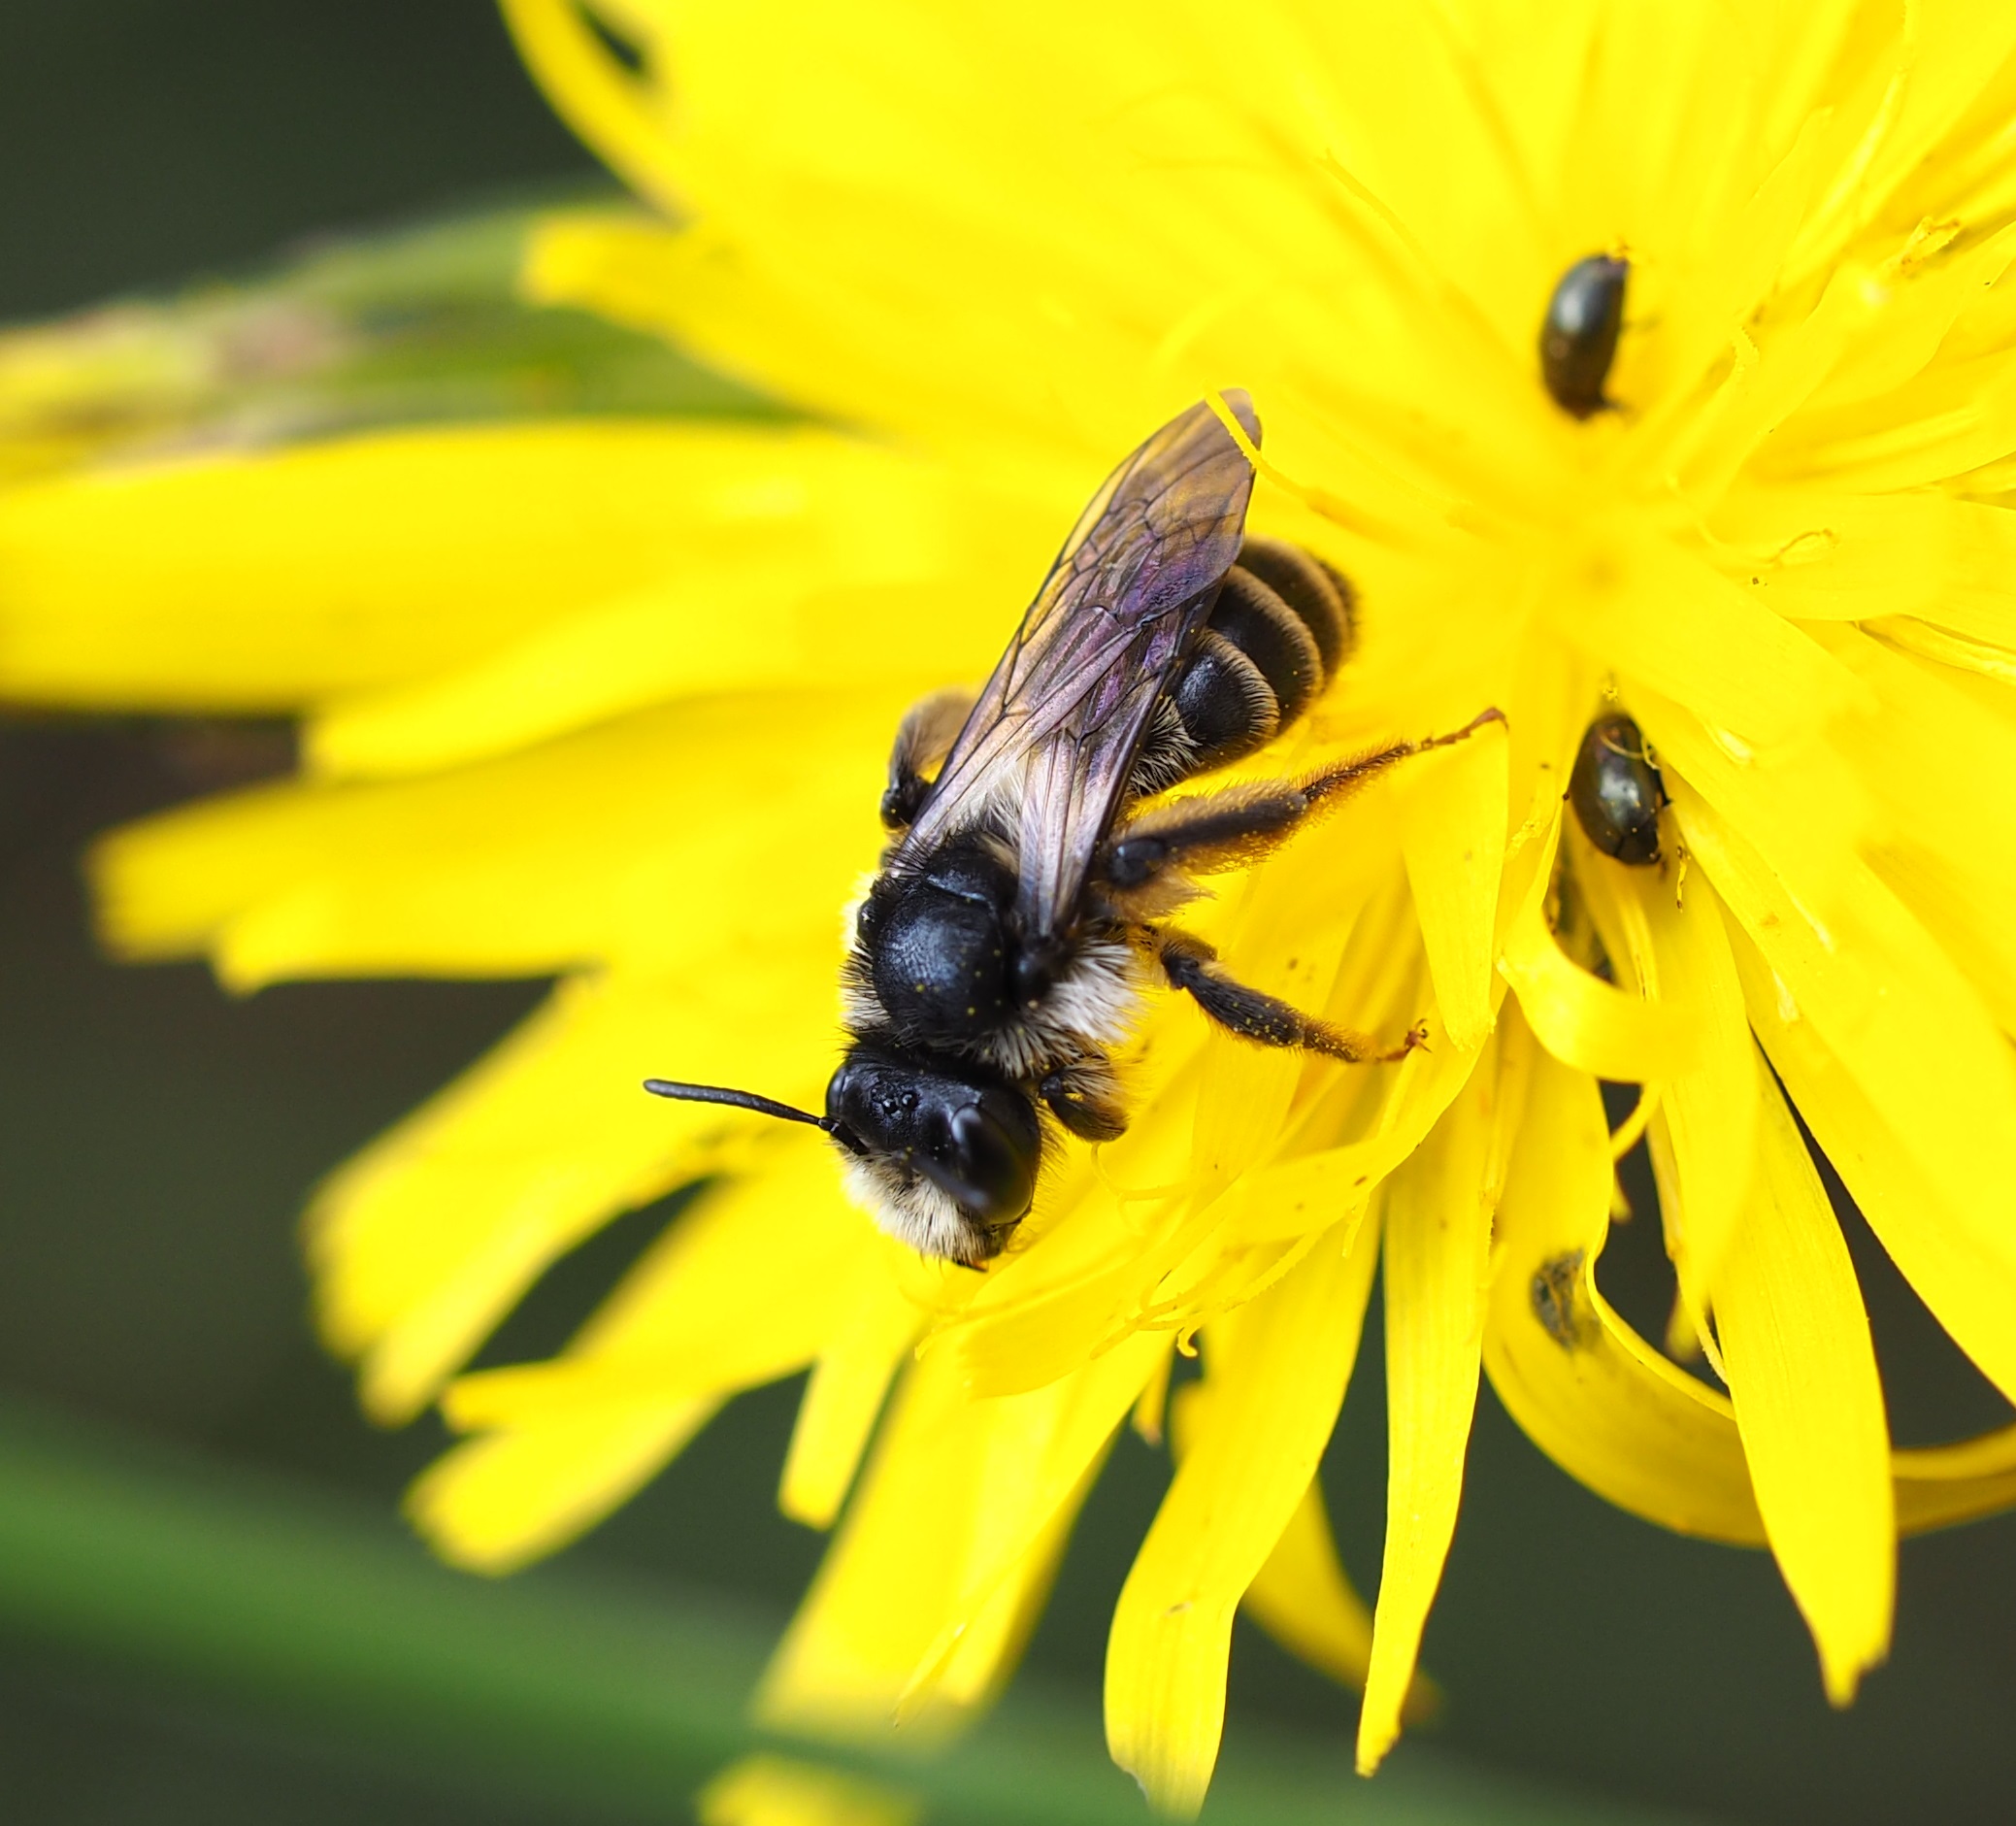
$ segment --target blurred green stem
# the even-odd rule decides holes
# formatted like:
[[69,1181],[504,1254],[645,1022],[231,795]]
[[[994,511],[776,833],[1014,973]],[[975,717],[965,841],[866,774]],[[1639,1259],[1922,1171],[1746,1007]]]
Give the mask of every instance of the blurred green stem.
[[[768,1630],[747,1617],[559,1567],[495,1584],[446,1571],[368,1508],[93,1431],[21,1406],[0,1406],[0,1627],[163,1680],[196,1684],[272,1718],[301,1723],[567,1798],[578,1814],[674,1816],[711,1772],[764,1741],[744,1721],[744,1703],[768,1649]],[[1149,1818],[1138,1793],[1105,1759],[1092,1695],[1042,1694],[1026,1680],[972,1741],[927,1761],[841,1749],[818,1754],[900,1779],[927,1802],[931,1820],[1086,1826]],[[1352,1776],[1341,1706],[1336,1744],[1323,1748],[1239,1723],[1205,1817],[1260,1826],[1337,1820],[1466,1826],[1484,1821],[1557,1826],[1645,1817],[1459,1775],[1417,1754],[1368,1785]]]
[[517,295],[518,267],[527,231],[548,203],[628,209],[613,192],[574,190],[546,199],[525,199],[305,246],[261,271],[101,306],[44,323],[0,330],[0,482],[85,464],[276,445],[375,428],[507,417],[646,414],[776,417],[777,409],[651,338],[580,311],[532,306]]

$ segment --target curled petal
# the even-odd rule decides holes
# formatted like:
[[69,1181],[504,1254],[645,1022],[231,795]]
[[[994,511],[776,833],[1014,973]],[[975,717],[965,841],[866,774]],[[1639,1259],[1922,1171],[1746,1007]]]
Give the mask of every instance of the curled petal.
[[1562,1467],[1616,1505],[1671,1529],[1743,1544],[1763,1544],[1765,1538],[1729,1402],[1655,1353],[1611,1311],[1595,1285],[1593,1269],[1608,1230],[1612,1181],[1609,1137],[1596,1080],[1544,1056],[1537,1061],[1499,1212],[1483,1360],[1496,1391],[1519,1425]]
[[1598,1077],[1626,1081],[1665,1081],[1694,1068],[1701,1054],[1702,1038],[1693,1010],[1644,1001],[1602,980],[1570,961],[1547,928],[1537,886],[1513,919],[1504,940],[1498,967],[1519,998],[1521,1013],[1542,1046],[1559,1060]]

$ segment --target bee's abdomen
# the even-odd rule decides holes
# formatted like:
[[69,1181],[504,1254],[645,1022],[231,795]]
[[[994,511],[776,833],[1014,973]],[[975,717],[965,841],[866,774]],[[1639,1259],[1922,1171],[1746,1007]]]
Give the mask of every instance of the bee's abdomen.
[[1247,538],[1233,575],[1243,573],[1263,584],[1305,627],[1319,652],[1325,682],[1349,656],[1355,643],[1355,593],[1347,581],[1338,573],[1303,548],[1283,541]]
[[1170,689],[1166,711],[1137,764],[1137,790],[1154,791],[1251,753],[1272,741],[1302,715],[1352,648],[1353,596],[1348,582],[1310,554],[1283,542],[1249,538],[1226,581],[1199,646]]
[[1251,572],[1236,566],[1229,574],[1208,623],[1209,628],[1240,651],[1260,673],[1277,705],[1277,726],[1284,727],[1298,718],[1322,686],[1327,677],[1318,644],[1306,621],[1272,587]]

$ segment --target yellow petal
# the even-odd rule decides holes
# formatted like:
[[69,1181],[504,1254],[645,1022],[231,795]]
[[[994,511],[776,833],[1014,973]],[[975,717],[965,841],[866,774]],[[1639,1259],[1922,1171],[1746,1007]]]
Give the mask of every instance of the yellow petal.
[[[1319,1479],[1313,1479],[1241,1600],[1244,1612],[1285,1649],[1334,1678],[1362,1692],[1372,1650],[1372,1614],[1350,1582],[1340,1563]],[[1409,1691],[1409,1717],[1424,1716],[1436,1703],[1432,1683],[1418,1674]]]
[[917,680],[917,694],[945,681],[984,675],[1016,610],[1041,574],[1040,547],[1001,536],[1017,525],[992,501],[984,514],[955,491],[945,471],[828,432],[801,427],[719,429],[694,423],[682,444],[656,453],[656,466],[684,538],[660,548],[652,571],[633,587],[591,599],[578,594],[566,618],[487,644],[448,670],[323,707],[307,733],[307,762],[325,776],[388,777],[460,764],[672,698],[766,686],[876,687],[894,674]]
[[[611,51],[606,40],[589,26],[583,10],[567,0],[504,0],[502,11],[522,56],[578,109],[577,123],[590,143],[627,181],[671,206],[677,204],[677,193],[666,155],[666,126],[648,91]],[[640,23],[646,16],[642,9],[633,9],[629,18]]]
[[671,1459],[730,1394],[800,1368],[823,1346],[850,1303],[885,1271],[864,1219],[840,1201],[833,1163],[810,1139],[788,1136],[768,1169],[711,1195],[678,1220],[555,1360],[547,1364],[481,1373],[450,1387],[445,1406],[451,1424],[487,1430],[484,1437],[452,1449],[415,1483],[408,1504],[416,1523],[446,1558],[485,1570],[508,1570],[559,1547],[600,1520]]
[[342,1169],[319,1193],[307,1220],[322,1327],[334,1348],[362,1359],[363,1397],[375,1412],[392,1419],[414,1413],[551,1260],[618,1212],[646,1203],[702,1168],[711,1139],[748,1131],[755,1121],[644,1097],[638,1079],[666,1066],[661,1046],[675,1046],[698,1076],[812,1095],[826,1058],[816,1013],[832,977],[813,960],[802,982],[775,981],[772,1004],[758,981],[709,984],[610,979],[572,982],[488,1059]]
[[1717,543],[1737,560],[1736,579],[1783,614],[1800,621],[1866,620],[1900,614],[1917,616],[1990,642],[2014,627],[2004,581],[2016,556],[2016,511],[1930,491],[1867,496],[1818,488],[1742,486],[1719,506],[1713,523]]
[[628,1498],[684,1445],[721,1405],[718,1399],[694,1398],[584,1415],[527,1431],[508,1430],[453,1446],[414,1482],[406,1499],[406,1511],[439,1554],[471,1571],[505,1574],[563,1545]]
[[[1843,355],[1805,402],[1806,410],[1821,414],[1876,401],[1873,411],[1894,416],[1907,415],[1884,396],[1903,386],[1935,362],[1950,332],[1985,288],[1992,287],[2007,269],[2016,238],[2005,228],[1969,245],[1956,257],[1923,258],[1922,228],[1914,227],[1897,251],[1872,268],[1855,260],[1840,269],[1841,291],[1851,293],[1858,308]],[[1787,437],[1797,437],[1803,428],[1797,421],[1784,427]]]
[[837,1328],[819,1352],[801,1403],[781,1477],[778,1507],[793,1519],[820,1529],[831,1526],[849,1488],[891,1382],[916,1338],[922,1316],[895,1275],[879,1260],[876,1270],[837,1314]]
[[1509,794],[1506,731],[1503,723],[1487,725],[1452,747],[1415,759],[1399,786],[1406,866],[1448,1042],[1463,1050],[1474,1050],[1489,1029],[1493,1001],[1493,942],[1505,843]]
[[[1748,1546],[1767,1543],[1730,1401],[1658,1355],[1617,1317],[1594,1286],[1593,1271],[1607,1226],[1610,1165],[1602,1105],[1593,1085],[1546,1059],[1538,1061],[1499,1212],[1483,1362],[1500,1398],[1530,1438],[1581,1482],[1620,1507],[1675,1530]],[[1899,1527],[1908,1534],[1998,1513],[2016,1501],[2016,1426],[1955,1445],[1900,1450],[1892,1454]]]
[[[1377,945],[1379,937],[1366,930],[1367,903],[1389,877],[1391,851],[1383,807],[1358,804],[1300,836],[1294,847],[1255,872],[1237,888],[1237,910],[1217,943],[1228,967],[1244,982],[1301,1008],[1322,1010],[1338,990],[1339,964],[1347,946]],[[1276,1141],[1308,1059],[1291,1050],[1262,1047],[1214,1030],[1206,1039],[1194,1124],[1194,1155],[1187,1179],[1191,1197],[1206,1204]],[[1361,1006],[1343,1018],[1352,1026],[1373,1017],[1373,1010]]]
[[1627,993],[1577,966],[1565,954],[1546,922],[1543,906],[1550,871],[1542,866],[1505,932],[1498,967],[1519,999],[1521,1013],[1538,1040],[1556,1058],[1600,1077],[1622,1081],[1664,1081],[1693,1068],[1700,1055],[1701,1034],[1694,1011],[1677,1005],[1648,1002]]
[[694,1801],[701,1826],[912,1826],[923,1816],[922,1803],[909,1794],[855,1775],[770,1753],[746,1757],[714,1776]]
[[[1091,450],[1119,448],[1231,362],[1253,388],[1305,389],[1337,344],[1376,349],[1402,398],[1526,400],[1525,377],[1481,327],[1476,300],[1506,300],[1503,285],[1476,282],[1459,299],[1395,251],[1391,232],[1344,183],[1307,179],[1338,165],[1332,148],[1349,146],[1374,194],[1438,233],[1438,253],[1482,276],[1525,271],[1530,295],[1545,286],[1544,255],[1522,231],[1488,111],[1477,108],[1442,30],[1402,9],[1352,19],[1259,16],[1234,47],[1207,21],[1126,9],[1089,24],[1062,10],[939,24],[922,39],[901,15],[864,15],[843,31],[778,13],[649,15],[630,10],[651,70],[678,70],[677,107],[660,82],[644,96],[603,51],[598,72],[578,26],[560,51],[532,47],[537,72],[581,129],[702,223],[676,277],[660,277],[664,324],[718,363],[845,417],[990,446],[994,462],[1064,437]],[[1363,266],[1367,239],[1415,293],[1411,312],[1380,310],[1379,288],[1339,282]],[[1049,106],[1055,42],[1074,43],[1073,103]],[[1372,70],[1419,72],[1427,91],[1405,103]],[[632,130],[654,109],[662,124],[655,160],[639,154]],[[1465,148],[1464,183],[1443,182],[1453,143]],[[1136,230],[1127,255],[1110,232],[1116,218]],[[1472,411],[1472,436],[1504,419]],[[765,81],[750,76],[764,45]]]
[[705,1191],[623,1280],[564,1351],[548,1362],[482,1371],[457,1378],[443,1395],[444,1415],[458,1429],[541,1426],[581,1414],[754,1386],[810,1364],[865,1300],[889,1298],[890,1276],[870,1222],[842,1196],[838,1161],[819,1138],[786,1131],[763,1148],[749,1170]]
[[1759,472],[1766,481],[1814,481],[1849,491],[1874,493],[1907,490],[1957,478],[2006,457],[2016,447],[2016,390],[2002,362],[1977,360],[1936,364],[1879,401],[1802,415],[1783,427],[1788,435],[1760,451]]
[[[1433,1042],[1398,1063],[1372,1068],[1319,1068],[1275,1160],[1248,1173],[1197,1217],[1188,1252],[1172,1263],[1157,1307],[1193,1324],[1253,1296],[1290,1268],[1317,1231],[1341,1219],[1349,1236],[1385,1177],[1412,1152],[1467,1080],[1478,1055]],[[1439,1026],[1405,887],[1397,880],[1355,929],[1332,1005],[1389,1033],[1419,1019],[1434,1033]],[[1336,1145],[1300,1152],[1309,1142],[1340,1137]]]
[[[2016,819],[1999,783],[2016,772],[2016,725],[1991,713],[1956,685],[1946,669],[1896,650],[1851,628],[1823,629],[1821,637],[1871,686],[1879,705],[1876,714],[1845,738],[1872,796],[1889,813],[1869,851],[1874,868],[1928,926],[1979,989],[2005,1032],[2016,1031],[2016,937],[1999,912],[2016,893]],[[2016,513],[1999,511],[2015,525]]]
[[953,1351],[930,1352],[906,1374],[864,1477],[810,1591],[777,1651],[759,1698],[762,1716],[780,1727],[843,1736],[878,1735],[895,1723],[901,1702],[905,1734],[927,1740],[958,1726],[991,1696],[1010,1667],[1044,1594],[1089,1478],[1168,1346],[1157,1335],[1131,1339],[1074,1373],[1028,1393],[975,1401],[966,1388]]
[[1653,1000],[1687,1010],[1703,1039],[1695,1067],[1659,1085],[1648,1129],[1668,1246],[1695,1313],[1706,1313],[1714,1273],[1733,1237],[1749,1191],[1757,1115],[1756,1065],[1744,1002],[1716,895],[1699,869],[1684,875],[1672,861],[1658,869],[1624,866],[1600,855],[1577,829],[1573,834],[1577,877],[1617,973]]
[[1585,598],[1570,592],[1560,609],[1562,636],[1640,686],[1687,705],[1705,724],[1726,731],[1752,750],[1782,748],[1809,737],[1831,712],[1855,698],[1853,678],[1807,635],[1703,562],[1682,553],[1664,540],[1644,539],[1632,546],[1633,564],[1593,615]]
[[1839,176],[1807,225],[1801,253],[1817,262],[1883,210],[1909,182],[2003,71],[2016,36],[2016,21],[1996,9],[1929,6],[1900,17],[1878,38],[1861,84],[1866,116],[1846,108],[1834,129],[1839,137]]
[[2016,1425],[1947,1445],[1894,1450],[1892,1457],[1900,1533],[1909,1534],[1940,1528],[2016,1507]]
[[1757,1500],[1777,1563],[1815,1638],[1829,1697],[1838,1707],[1851,1702],[1861,1675],[1887,1653],[1895,1581],[1895,1519],[1883,1398],[1867,1318],[1852,1265],[1826,1193],[1780,1093],[1758,1059],[1763,1122],[1758,1135],[1759,1169],[1752,1197],[1713,1287],[1717,1334]]
[[1008,1395],[1039,1387],[1066,1375],[1133,1326],[1140,1306],[1180,1250],[1190,1228],[1179,1218],[1181,1175],[1193,1152],[1192,1116],[1198,1073],[1177,1044],[1158,1051],[1173,1075],[1165,1078],[1152,1056],[1141,1075],[1142,1109],[1125,1136],[1077,1161],[1064,1161],[1056,1181],[1043,1192],[1031,1224],[1045,1222],[1044,1201],[1057,1215],[1028,1246],[1010,1249],[974,1293],[958,1328],[926,1343],[925,1349],[956,1349],[969,1384],[976,1395]]
[[[1665,283],[1671,289],[1662,308],[1672,315],[1670,328],[1641,359],[1666,415],[1652,420],[1663,432],[1693,405],[1694,436],[1681,438],[1689,479],[1703,497],[1713,498],[1714,483],[1700,481],[1703,430],[1729,436],[1721,420],[1733,417],[1743,426],[1729,441],[1736,448],[1721,460],[1732,465],[1777,415],[1753,401],[1752,394],[1773,390],[1753,371],[1747,387],[1722,386],[1706,410],[1701,410],[1694,386],[1703,365],[1727,353],[1732,327],[1753,317],[1775,281],[1784,255],[1809,206],[1825,154],[1826,116],[1807,116],[1777,145],[1743,148],[1757,162],[1739,156],[1725,167],[1719,183],[1694,175],[1686,204],[1674,193],[1669,203],[1701,209],[1709,221],[1719,215],[1730,256],[1690,262]],[[1658,57],[1678,49],[1665,31],[1625,34],[1638,40],[1640,57]],[[1676,253],[1708,225],[1704,221],[1685,229],[1676,221],[1665,225],[1665,240]],[[1726,132],[1734,139],[1755,130],[1755,116],[1732,108]],[[1679,104],[1702,108],[1702,71],[1681,85]],[[1698,115],[1686,123],[1697,146],[1714,130]],[[1651,284],[1662,289],[1656,268]],[[1715,46],[1726,57],[1732,46]]]
[[1374,1259],[1374,1235],[1364,1229],[1347,1252],[1335,1233],[1326,1236],[1298,1267],[1258,1298],[1215,1324],[1207,1366],[1208,1400],[1195,1441],[1135,1562],[1116,1608],[1107,1652],[1106,1702],[1109,1750],[1160,1809],[1188,1816],[1200,1808],[1218,1753],[1233,1613],[1304,1497],[1336,1419],[1356,1349]]
[[[1454,1531],[1477,1386],[1493,1215],[1502,1181],[1493,1165],[1504,1158],[1498,1131],[1517,1128],[1517,1110],[1504,1110],[1496,1049],[1487,1054],[1430,1136],[1387,1185],[1384,1225],[1389,1460],[1386,1535],[1371,1661],[1357,1739],[1358,1771],[1372,1774],[1398,1737],[1425,1624]],[[1523,1028],[1513,1045],[1530,1045]]]
[[2016,1076],[2006,1045],[1968,985],[1885,885],[1864,867],[1848,876],[1852,887],[1820,916],[1680,780],[1669,782],[1688,841],[1741,929],[1731,933],[1751,1020],[1800,1112],[1894,1260],[1959,1345],[2005,1393],[2016,1394],[2016,1335],[2006,1317],[2016,1307]]
[[1859,862],[1859,847],[1870,826],[1868,798],[1849,762],[1833,742],[1814,741],[1772,752],[1755,752],[1702,723],[1689,712],[1648,691],[1634,691],[1631,705],[1667,776],[1676,774],[1748,843],[1768,857],[1773,868],[1810,907],[1827,910],[1847,893]]
[[[1283,1647],[1331,1677],[1363,1692],[1372,1650],[1373,1618],[1340,1564],[1319,1476],[1309,1485],[1240,1602],[1245,1613]],[[1202,1382],[1190,1382],[1176,1390],[1172,1405],[1171,1443],[1178,1464],[1187,1450],[1207,1394]],[[1430,1715],[1439,1699],[1432,1681],[1417,1673],[1408,1691],[1405,1715],[1412,1722]]]
[[[248,989],[288,976],[530,975],[617,959],[688,970],[711,951],[740,953],[752,964],[815,946],[832,963],[841,909],[882,840],[873,810],[881,789],[887,742],[907,694],[868,688],[844,697],[731,697],[642,714],[518,754],[427,779],[368,785],[293,784],[259,788],[166,813],[114,833],[93,857],[106,936],[123,951],[149,957],[210,947],[227,983]],[[771,808],[772,816],[749,818],[744,793]],[[740,782],[736,795],[719,790],[724,772]]]
[[683,499],[707,462],[740,441],[764,447],[777,432],[602,419],[379,434],[289,450],[70,478],[13,490],[0,505],[0,679],[9,696],[93,706],[285,712],[326,697],[462,666],[578,609],[637,589],[681,562],[696,530]]

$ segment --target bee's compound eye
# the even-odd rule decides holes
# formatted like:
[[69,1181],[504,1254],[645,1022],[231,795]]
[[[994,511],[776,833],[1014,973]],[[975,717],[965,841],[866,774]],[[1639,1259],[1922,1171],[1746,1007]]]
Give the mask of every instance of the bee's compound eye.
[[1027,1100],[1014,1092],[984,1090],[978,1100],[952,1112],[944,1165],[950,1178],[958,1181],[960,1204],[984,1225],[995,1227],[1018,1220],[1032,1205],[1041,1150],[1041,1131]]
[[1577,419],[1587,417],[1611,404],[1603,394],[1622,326],[1629,262],[1606,255],[1593,255],[1575,262],[1560,280],[1549,302],[1538,340],[1542,381],[1555,402]]
[[1630,716],[1616,715],[1597,719],[1587,730],[1571,773],[1568,796],[1580,825],[1596,848],[1621,862],[1636,867],[1660,860],[1659,813],[1667,799],[1663,780],[1636,723]]

